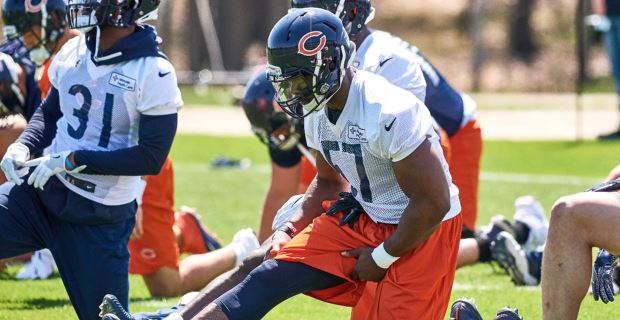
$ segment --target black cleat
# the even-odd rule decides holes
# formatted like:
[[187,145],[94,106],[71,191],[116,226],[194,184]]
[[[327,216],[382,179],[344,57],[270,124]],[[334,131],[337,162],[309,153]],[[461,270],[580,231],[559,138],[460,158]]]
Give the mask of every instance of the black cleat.
[[519,316],[518,309],[510,309],[509,307],[505,307],[501,309],[500,309],[493,319],[496,320],[523,320],[523,317]]
[[101,311],[99,315],[102,319],[109,320],[135,320],[123,307],[122,305],[115,296],[111,294],[104,295],[104,297],[99,307]]
[[457,300],[453,304],[451,308],[450,316],[449,320],[483,320],[475,305],[472,300],[462,298]]

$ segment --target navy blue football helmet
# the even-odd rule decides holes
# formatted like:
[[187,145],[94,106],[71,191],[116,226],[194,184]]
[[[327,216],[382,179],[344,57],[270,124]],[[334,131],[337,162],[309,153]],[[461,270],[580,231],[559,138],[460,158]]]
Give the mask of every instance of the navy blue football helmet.
[[267,79],[266,70],[262,69],[253,76],[248,82],[245,88],[245,92],[241,103],[246,116],[250,122],[253,131],[260,141],[267,145],[272,149],[276,149],[284,151],[289,150],[295,147],[303,134],[303,121],[289,117],[275,102],[275,90],[271,82]]
[[340,18],[344,27],[348,34],[350,39],[354,39],[360,30],[374,18],[375,9],[371,5],[370,0],[291,0],[291,9],[297,9],[310,7],[321,8],[330,11]]
[[64,33],[66,25],[66,7],[63,0],[4,0],[2,9],[2,13],[4,25],[4,34],[7,39],[14,39],[31,30],[32,26],[40,26],[42,30],[41,35],[42,41],[56,42]]
[[161,0],[67,0],[68,19],[70,28],[79,29],[86,32],[96,26],[107,25],[115,27],[126,27],[130,25],[141,23],[148,20],[156,19],[157,15],[157,9]]
[[339,89],[343,78],[355,55],[355,45],[349,39],[339,18],[330,12],[322,9],[314,8],[304,8],[290,12],[276,23],[268,37],[267,54],[268,61],[267,72],[268,77],[276,89],[276,100],[283,110],[293,117],[301,119],[314,111],[322,109],[329,100]]

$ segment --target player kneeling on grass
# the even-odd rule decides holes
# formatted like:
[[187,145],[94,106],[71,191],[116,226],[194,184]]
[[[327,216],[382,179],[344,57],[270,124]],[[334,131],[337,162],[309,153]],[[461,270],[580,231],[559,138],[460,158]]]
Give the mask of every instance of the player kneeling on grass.
[[[371,319],[387,319],[411,317],[428,318],[442,318],[446,310],[454,276],[461,225],[457,190],[452,184],[427,107],[410,93],[391,85],[383,78],[350,68],[355,47],[349,40],[340,19],[328,11],[313,8],[297,10],[282,18],[272,30],[268,43],[268,74],[276,89],[279,104],[294,117],[307,117],[305,129],[309,147],[317,150],[317,177],[310,186],[304,198],[301,211],[274,233],[272,246],[275,257],[264,262],[240,284],[219,298],[199,315],[209,319],[259,319],[278,303],[300,293],[305,293],[331,303],[355,306],[366,281],[380,282],[377,290],[381,291],[367,316]],[[351,189],[333,204],[350,214],[345,215],[338,209],[330,210],[331,215],[323,214],[333,202],[325,200],[338,199],[339,193]],[[446,262],[438,265],[429,257],[438,255],[445,257]]]
[[[598,192],[586,192],[563,197],[556,201],[552,211],[548,238],[544,253],[542,268],[542,287],[543,319],[548,320],[563,319],[561,320],[577,319],[581,302],[587,293],[591,275],[592,279],[594,297],[606,303],[613,300],[614,292],[612,282],[612,271],[617,259],[614,255],[620,254],[620,236],[617,230],[620,223],[620,179],[620,165],[612,170],[608,178],[609,182],[596,188]],[[593,247],[603,248],[595,262],[593,273],[591,265]],[[557,274],[562,274],[563,281],[557,281]]]
[[[154,296],[174,296],[201,289],[215,277],[239,264],[247,254],[258,247],[258,241],[251,229],[243,229],[236,233],[232,243],[222,248],[219,240],[203,226],[196,211],[191,208],[182,207],[175,214],[174,207],[174,173],[171,159],[167,160],[159,174],[145,177],[145,189],[140,199],[136,223],[129,245],[131,256],[129,266],[129,273],[142,275],[149,292]],[[185,259],[179,261],[180,253],[191,253]]]
[[[10,182],[0,185],[0,259],[47,247],[53,254],[70,299],[80,319],[95,319],[98,313],[97,306],[106,293],[115,293],[126,308],[128,301],[128,254],[127,243],[135,223],[136,197],[140,176],[157,174],[164,163],[176,131],[177,111],[182,105],[173,67],[159,50],[155,29],[140,22],[150,18],[160,2],[156,0],[129,1],[109,0],[67,0],[68,22],[71,28],[81,28],[86,34],[68,41],[54,59],[48,71],[52,88],[46,100],[34,114],[25,131],[8,150],[0,165]],[[52,154],[27,162],[30,154],[38,154],[49,145]]]

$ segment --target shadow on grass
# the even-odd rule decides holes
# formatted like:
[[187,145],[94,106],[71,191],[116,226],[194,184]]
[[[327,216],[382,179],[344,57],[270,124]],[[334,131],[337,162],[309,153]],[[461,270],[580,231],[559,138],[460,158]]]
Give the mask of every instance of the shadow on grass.
[[71,304],[68,298],[64,299],[58,298],[33,298],[29,299],[20,299],[19,301],[15,301],[10,299],[4,299],[0,300],[0,304],[4,310],[21,310],[44,309],[49,309],[67,307],[71,307]]
[[33,281],[45,281],[56,280],[60,280],[60,276],[58,272],[54,272],[54,274],[48,278],[43,280],[20,280],[15,277],[17,273],[9,272],[3,272],[5,273],[0,273],[0,281],[12,281],[16,282]]

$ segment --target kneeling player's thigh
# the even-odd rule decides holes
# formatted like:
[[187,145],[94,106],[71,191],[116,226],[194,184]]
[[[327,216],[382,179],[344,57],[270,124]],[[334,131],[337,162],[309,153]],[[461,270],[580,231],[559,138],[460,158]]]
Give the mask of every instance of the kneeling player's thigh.
[[408,255],[404,256],[391,266],[385,278],[377,285],[374,302],[370,314],[370,319],[442,319],[448,305],[455,272],[462,219],[460,215],[454,218],[444,222],[429,238]]
[[56,220],[54,226],[58,232],[53,248],[50,248],[54,253],[58,268],[70,298],[79,317],[85,319],[97,319],[98,306],[105,294],[115,294],[126,309],[128,305],[128,269],[129,253],[127,247],[128,239],[134,225],[134,219],[128,219],[117,223],[98,225],[78,225]]
[[565,218],[575,219],[575,224],[582,227],[583,235],[587,237],[588,244],[592,246],[599,247],[607,249],[616,254],[620,254],[620,222],[620,193],[616,192],[589,192],[587,193],[581,193],[560,199],[558,204],[569,207],[568,214]]
[[32,190],[32,187],[26,185],[18,186],[12,183],[5,183],[0,186],[0,259],[12,257],[45,248],[45,243],[51,239],[53,233],[49,225],[43,209],[39,204],[36,195]]

